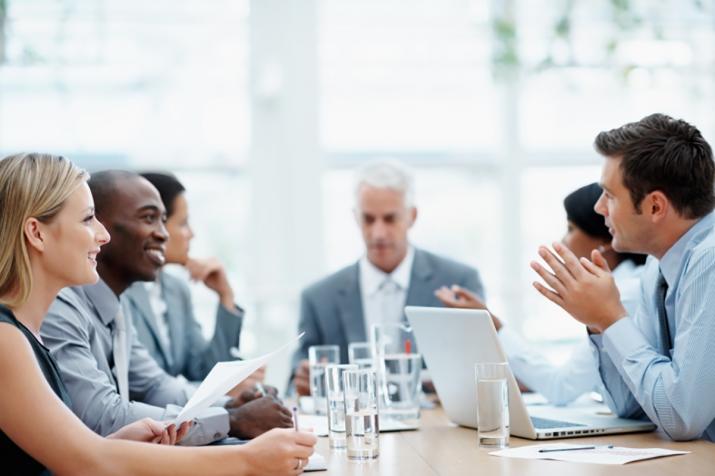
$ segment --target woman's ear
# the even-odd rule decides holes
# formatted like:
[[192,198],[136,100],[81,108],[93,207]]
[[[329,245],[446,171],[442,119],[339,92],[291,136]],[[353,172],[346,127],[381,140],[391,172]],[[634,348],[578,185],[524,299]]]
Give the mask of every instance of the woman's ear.
[[29,246],[41,252],[45,250],[45,235],[41,227],[42,225],[38,218],[30,217],[25,222],[23,230],[25,238],[28,242]]

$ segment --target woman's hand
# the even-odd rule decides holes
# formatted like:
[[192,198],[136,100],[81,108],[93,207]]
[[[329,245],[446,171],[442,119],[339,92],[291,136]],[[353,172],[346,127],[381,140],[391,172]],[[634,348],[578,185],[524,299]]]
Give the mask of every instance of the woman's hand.
[[148,418],[134,422],[123,427],[116,432],[108,436],[108,438],[129,440],[142,442],[155,443],[169,445],[174,445],[181,441],[188,432],[192,425],[192,422],[185,422],[177,429],[175,424],[167,424]]
[[247,459],[253,474],[268,475],[296,475],[302,472],[314,450],[317,439],[312,433],[300,432],[293,429],[273,429],[254,439],[245,445]]

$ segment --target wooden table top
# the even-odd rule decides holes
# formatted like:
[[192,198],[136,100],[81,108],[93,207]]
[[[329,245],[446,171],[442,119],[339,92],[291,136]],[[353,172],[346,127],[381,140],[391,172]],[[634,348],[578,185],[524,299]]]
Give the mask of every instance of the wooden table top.
[[[642,474],[650,476],[671,475],[681,476],[715,474],[715,444],[701,440],[689,442],[673,442],[660,432],[591,437],[563,440],[552,440],[548,442],[561,441],[646,448],[657,447],[691,452],[690,454],[636,462],[618,466],[612,465],[582,464],[543,460],[528,460],[491,456],[488,451],[478,448],[476,430],[456,426],[447,419],[440,407],[436,409],[423,411],[420,430],[380,434],[380,456],[375,460],[367,462],[349,461],[344,450],[330,450],[328,437],[319,438],[316,450],[327,459],[328,471],[315,474],[346,475],[468,475],[472,474],[489,475],[543,475],[554,476],[629,475]],[[511,436],[510,447],[533,444],[537,442]]]

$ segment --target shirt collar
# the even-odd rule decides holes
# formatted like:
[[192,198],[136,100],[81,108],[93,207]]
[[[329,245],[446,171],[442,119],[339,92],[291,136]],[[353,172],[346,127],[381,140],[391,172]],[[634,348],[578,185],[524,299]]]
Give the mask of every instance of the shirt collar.
[[91,303],[100,319],[105,325],[109,325],[115,318],[120,306],[120,302],[118,298],[105,282],[101,278],[96,284],[83,286],[83,289],[88,300]]
[[388,276],[398,285],[404,290],[408,289],[413,265],[415,252],[413,247],[409,244],[406,256],[393,272],[388,274],[378,268],[368,260],[366,254],[362,257],[359,264],[360,272],[360,283],[366,295],[370,296],[377,292],[384,281]]
[[710,231],[713,226],[714,216],[715,212],[712,212],[702,218],[697,222],[671,246],[662,258],[659,263],[660,270],[669,287],[674,286],[679,275],[682,262],[686,252],[690,249],[705,236],[705,233]]

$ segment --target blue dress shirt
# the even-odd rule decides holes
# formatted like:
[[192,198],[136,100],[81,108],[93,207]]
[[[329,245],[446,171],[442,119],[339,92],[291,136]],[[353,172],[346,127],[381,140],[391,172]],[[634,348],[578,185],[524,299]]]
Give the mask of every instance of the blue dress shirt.
[[[642,280],[643,299],[634,316],[625,317],[612,325],[601,335],[591,335],[599,365],[599,370],[607,392],[604,396],[611,409],[620,416],[636,418],[646,416],[676,441],[704,438],[715,442],[715,356],[709,353],[715,348],[715,247],[714,214],[710,213],[695,224],[667,251],[660,261],[649,258]],[[666,356],[659,352],[660,332],[655,291],[660,271],[669,285],[665,301],[670,332],[673,337],[673,347]]]

